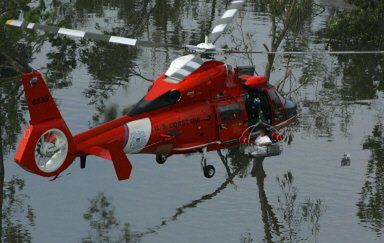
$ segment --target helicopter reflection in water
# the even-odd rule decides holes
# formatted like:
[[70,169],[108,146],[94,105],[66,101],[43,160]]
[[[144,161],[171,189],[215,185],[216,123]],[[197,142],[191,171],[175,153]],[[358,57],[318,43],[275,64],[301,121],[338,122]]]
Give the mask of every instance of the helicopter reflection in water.
[[[213,192],[204,195],[176,209],[173,215],[165,218],[157,225],[148,228],[143,232],[132,231],[128,222],[121,226],[114,213],[114,208],[110,199],[100,192],[94,199],[90,200],[90,206],[88,210],[84,215],[84,219],[89,221],[90,228],[88,237],[83,238],[83,242],[93,242],[94,240],[109,241],[116,239],[121,242],[136,242],[141,240],[147,235],[156,233],[170,223],[178,220],[181,215],[187,212],[188,208],[195,208],[200,204],[212,199],[221,193],[230,185],[236,186],[234,180],[236,177],[245,178],[249,173],[248,167],[252,166],[250,175],[255,178],[259,193],[259,198],[262,220],[264,227],[264,235],[263,240],[267,242],[284,241],[294,242],[299,241],[315,241],[320,230],[320,225],[319,220],[326,210],[326,207],[323,201],[319,199],[313,200],[310,197],[303,201],[299,201],[299,192],[297,188],[294,184],[294,175],[289,171],[282,176],[276,178],[280,189],[277,197],[276,208],[270,205],[264,185],[266,175],[263,165],[263,159],[250,159],[249,157],[242,155],[240,149],[231,149],[225,154],[219,152],[219,156],[226,169],[227,177]],[[240,242],[253,242],[252,232],[244,232],[240,237]]]

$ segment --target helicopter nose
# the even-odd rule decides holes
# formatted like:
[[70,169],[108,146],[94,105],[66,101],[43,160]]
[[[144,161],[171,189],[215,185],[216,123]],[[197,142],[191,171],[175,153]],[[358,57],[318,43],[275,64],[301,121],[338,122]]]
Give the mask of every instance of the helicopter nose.
[[289,99],[285,99],[285,101],[284,105],[287,117],[288,118],[289,118],[293,117],[297,115],[297,104],[293,101]]

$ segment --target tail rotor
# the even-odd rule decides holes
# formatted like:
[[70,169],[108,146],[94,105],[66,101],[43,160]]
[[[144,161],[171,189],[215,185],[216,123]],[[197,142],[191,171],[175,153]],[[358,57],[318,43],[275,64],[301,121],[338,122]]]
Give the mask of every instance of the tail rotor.
[[26,130],[17,149],[14,160],[23,168],[31,172],[39,175],[48,177],[57,176],[71,164],[75,158],[75,146],[72,135],[62,117],[40,73],[34,71],[23,75],[22,80],[23,85],[31,119],[30,125]]

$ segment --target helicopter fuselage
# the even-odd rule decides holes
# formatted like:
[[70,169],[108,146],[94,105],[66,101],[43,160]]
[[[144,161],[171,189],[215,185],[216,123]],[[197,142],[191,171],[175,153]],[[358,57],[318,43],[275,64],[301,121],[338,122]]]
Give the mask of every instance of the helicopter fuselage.
[[269,125],[279,128],[286,126],[296,115],[296,104],[280,96],[273,86],[268,84],[263,77],[254,77],[249,70],[239,67],[232,70],[230,66],[218,61],[205,61],[193,55],[188,55],[174,60],[168,70],[152,83],[153,85],[141,101],[125,116],[73,136],[66,125],[41,75],[35,71],[22,76],[28,106],[31,117],[30,125],[26,130],[15,155],[15,161],[24,168],[33,173],[48,177],[57,176],[71,164],[76,157],[81,157],[81,166],[85,168],[85,158],[89,155],[95,155],[112,161],[119,179],[128,179],[131,171],[131,165],[125,154],[136,153],[148,153],[168,157],[174,154],[182,154],[203,151],[209,151],[227,148],[238,145],[242,136],[251,124],[252,110],[248,109],[247,103],[257,92],[266,121]]
[[[85,147],[96,146],[104,137],[106,143],[110,137],[118,137],[125,153],[147,153],[167,155],[189,153],[200,151],[204,147],[209,151],[227,148],[238,145],[245,130],[250,126],[249,117],[246,107],[246,101],[248,93],[239,74],[239,68],[233,69],[220,61],[207,61],[179,83],[169,82],[165,73],[155,80],[147,95],[136,105],[127,117],[119,123],[125,123],[117,127],[115,122],[94,129],[73,137],[80,142],[87,141],[82,137],[88,137],[95,142],[89,141]],[[296,114],[287,114],[284,105],[273,86],[263,84],[257,89],[265,98],[263,106],[268,120],[271,126],[276,126],[280,128],[287,125]],[[100,128],[107,131],[98,135]],[[165,107],[158,107],[160,103]]]

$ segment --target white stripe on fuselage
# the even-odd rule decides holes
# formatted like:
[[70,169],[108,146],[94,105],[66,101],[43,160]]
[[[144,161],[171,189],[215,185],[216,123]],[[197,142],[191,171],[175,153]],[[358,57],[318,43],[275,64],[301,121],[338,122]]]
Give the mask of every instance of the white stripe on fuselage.
[[126,153],[137,153],[141,151],[147,144],[150,138],[151,134],[152,127],[151,126],[151,122],[149,118],[144,118],[139,120],[138,120],[127,123],[129,136],[128,134],[128,141],[124,149],[125,154]]

